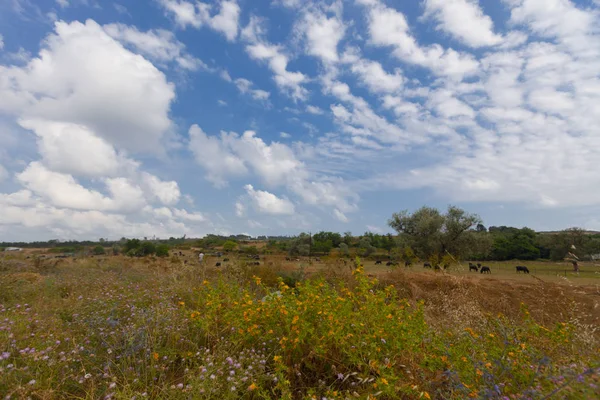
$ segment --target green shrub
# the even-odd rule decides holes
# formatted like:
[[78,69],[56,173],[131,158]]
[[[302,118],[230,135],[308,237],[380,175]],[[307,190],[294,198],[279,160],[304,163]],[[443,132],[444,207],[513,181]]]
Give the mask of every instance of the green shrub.
[[156,256],[161,257],[165,257],[169,256],[169,246],[165,244],[161,244],[157,246],[156,247]]
[[95,246],[92,251],[94,255],[104,255],[105,253],[105,248],[99,245],[97,246]]

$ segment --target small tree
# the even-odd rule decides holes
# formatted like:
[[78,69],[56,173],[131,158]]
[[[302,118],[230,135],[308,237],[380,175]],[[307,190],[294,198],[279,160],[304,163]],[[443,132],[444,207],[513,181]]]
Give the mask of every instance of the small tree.
[[123,252],[129,254],[131,250],[135,250],[139,249],[141,245],[141,241],[138,239],[130,239],[125,242],[125,243],[123,247]]
[[223,244],[223,250],[227,252],[234,251],[237,247],[238,246],[236,242],[229,240]]
[[167,257],[169,254],[169,246],[166,244],[161,244],[157,246],[156,247],[156,256],[161,257]]
[[246,246],[242,248],[241,247],[241,251],[246,254],[254,255],[258,254],[258,248],[255,246]]
[[374,253],[376,249],[375,247],[371,245],[371,241],[369,237],[365,236],[360,239],[359,244],[358,246],[361,252],[362,256],[367,257],[373,253]]
[[151,242],[146,241],[141,244],[141,245],[137,252],[138,257],[139,256],[146,256],[151,255],[156,253],[156,246]]
[[349,254],[349,248],[347,244],[345,243],[341,243],[339,246],[339,250],[341,255],[348,256]]
[[105,250],[103,246],[98,245],[93,248],[93,254],[96,255],[103,255],[105,254]]

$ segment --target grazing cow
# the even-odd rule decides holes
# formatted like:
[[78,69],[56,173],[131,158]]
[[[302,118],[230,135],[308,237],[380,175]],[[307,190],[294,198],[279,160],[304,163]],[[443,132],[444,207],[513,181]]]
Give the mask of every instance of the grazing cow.
[[223,262],[227,262],[230,261],[229,258],[225,258],[224,257]]
[[412,266],[412,262],[408,261],[405,261],[405,262],[404,266],[406,267],[410,267]]
[[423,264],[423,267],[426,268],[432,268],[431,264],[427,262]]
[[219,263],[218,261],[215,266],[218,267],[222,266],[221,265],[220,261]]
[[386,264],[386,266],[391,266],[394,264],[390,261],[389,260]]
[[258,265],[256,266],[260,265],[260,262],[256,261],[255,263],[254,261],[254,265]]
[[486,266],[482,266],[481,269],[480,273],[484,273],[491,274],[491,272],[490,268]]
[[382,262],[381,260],[377,260],[376,262],[375,260],[375,265],[379,265],[383,263]]
[[521,272],[529,274],[530,273],[529,269],[525,266],[516,266],[516,272],[519,273]]
[[482,264],[481,263],[477,263],[477,267],[480,268],[482,267]]
[[471,263],[469,263],[469,271],[473,271],[478,272],[478,267],[475,265]]

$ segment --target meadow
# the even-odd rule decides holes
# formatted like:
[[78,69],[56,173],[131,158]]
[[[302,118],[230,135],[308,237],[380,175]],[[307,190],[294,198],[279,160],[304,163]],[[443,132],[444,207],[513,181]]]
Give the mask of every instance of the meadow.
[[4,399],[468,399],[600,399],[600,283],[592,265],[581,267],[590,274],[555,273],[565,265],[536,265],[532,275],[516,275],[512,264],[490,264],[492,275],[471,274],[460,265],[438,273],[416,266],[391,270],[364,259],[358,269],[329,257],[318,263],[298,262],[286,263],[283,257],[268,257],[256,266],[240,257],[215,268],[216,259],[209,256],[201,267],[191,252],[166,258],[105,256],[57,259],[30,254],[0,255],[0,393]]

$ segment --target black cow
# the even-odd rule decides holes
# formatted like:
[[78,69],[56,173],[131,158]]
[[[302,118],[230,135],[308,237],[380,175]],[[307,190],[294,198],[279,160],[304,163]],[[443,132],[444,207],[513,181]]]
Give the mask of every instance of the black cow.
[[481,269],[480,273],[486,273],[491,274],[491,272],[490,268],[486,266],[482,266]]
[[390,261],[389,260],[386,264],[386,266],[391,266],[394,264]]
[[218,267],[222,266],[221,265],[220,261],[219,263],[218,261],[215,266]]
[[423,264],[423,267],[426,268],[432,268],[431,264],[427,262]]
[[379,265],[383,263],[382,262],[381,260],[377,260],[376,262],[375,260],[375,265]]
[[229,258],[225,258],[224,257],[223,262],[227,262],[230,261]]
[[260,265],[260,262],[256,261],[258,262],[254,262],[254,265]]
[[469,271],[475,270],[473,271],[478,272],[478,267],[475,265],[471,263],[469,263]]
[[412,262],[408,261],[405,261],[405,267],[410,267],[412,266]]
[[477,263],[477,267],[480,268],[482,267],[482,264],[481,263]]
[[516,266],[516,272],[519,273],[521,272],[529,274],[530,273],[529,269],[525,266]]

